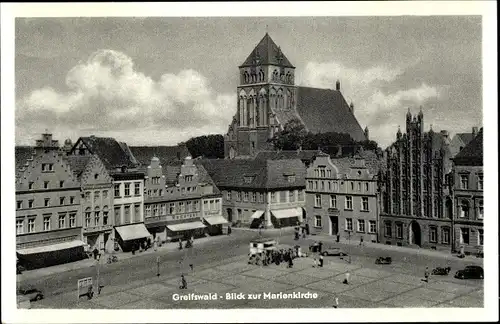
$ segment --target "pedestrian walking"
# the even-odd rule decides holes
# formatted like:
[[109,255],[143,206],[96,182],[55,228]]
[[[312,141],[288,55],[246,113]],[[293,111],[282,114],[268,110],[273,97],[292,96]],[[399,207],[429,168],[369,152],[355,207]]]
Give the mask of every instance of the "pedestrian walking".
[[323,255],[320,255],[319,260],[319,267],[323,267],[324,260]]
[[288,267],[289,268],[293,268],[293,262],[292,258],[289,258]]
[[345,275],[345,278],[343,282],[345,284],[349,284],[349,280],[350,274],[348,271]]
[[324,243],[320,242],[318,244],[318,251],[321,255],[322,252],[322,248],[323,244]]
[[313,267],[316,267],[317,265],[317,260],[315,257],[313,260]]
[[158,241],[158,237],[156,237],[153,242],[153,245],[154,251],[157,251]]
[[333,307],[336,308],[340,307],[339,306],[338,297],[335,297],[335,303]]
[[157,277],[161,276],[160,275],[160,258],[159,255],[156,259],[157,267]]
[[185,275],[181,275],[181,284],[179,288],[182,289],[187,289],[187,282],[184,276]]
[[428,267],[426,267],[424,274],[425,279],[424,280],[425,282],[429,282],[429,273],[430,275]]
[[182,244],[182,240],[179,240],[179,249],[182,250],[183,248]]
[[360,246],[363,246],[364,244],[364,239],[362,235],[360,238]]
[[228,236],[231,235],[232,230],[230,224],[228,227],[227,234]]

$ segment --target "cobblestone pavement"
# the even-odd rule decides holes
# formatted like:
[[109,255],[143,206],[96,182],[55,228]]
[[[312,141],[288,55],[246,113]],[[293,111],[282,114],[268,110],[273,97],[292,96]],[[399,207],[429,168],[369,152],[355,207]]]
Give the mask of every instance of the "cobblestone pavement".
[[[340,308],[389,308],[412,307],[483,307],[483,280],[459,280],[450,275],[445,277],[431,276],[429,283],[416,276],[402,273],[390,266],[349,263],[336,257],[326,257],[324,268],[314,268],[312,258],[297,258],[292,269],[283,264],[279,266],[274,265],[263,267],[247,264],[247,257],[243,255],[227,259],[225,262],[198,267],[193,271],[183,268],[189,287],[184,290],[179,289],[180,280],[179,273],[157,278],[133,281],[125,285],[104,287],[102,293],[91,300],[82,299],[77,301],[76,291],[54,296],[32,304],[32,308],[79,308],[130,309],[235,308],[327,308],[333,307],[335,298],[338,297]],[[268,299],[263,293],[305,293],[318,294],[316,299]],[[175,294],[185,295],[192,294],[217,294],[215,300],[203,300],[177,301],[173,298]],[[346,272],[350,272],[350,285],[342,284]],[[244,299],[233,299],[225,297],[234,297],[244,292]],[[249,294],[255,297],[261,297],[251,300]]]

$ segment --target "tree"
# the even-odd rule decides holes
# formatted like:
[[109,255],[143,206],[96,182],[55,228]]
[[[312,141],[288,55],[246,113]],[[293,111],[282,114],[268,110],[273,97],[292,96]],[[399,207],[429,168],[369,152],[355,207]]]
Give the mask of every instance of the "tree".
[[283,130],[275,134],[271,140],[273,144],[275,149],[282,150],[296,150],[303,146],[302,145],[307,135],[307,132],[304,125],[302,123],[298,118],[293,118],[284,125]]
[[193,158],[199,157],[210,158],[224,158],[224,139],[222,135],[219,134],[215,135],[207,135],[195,137],[191,138],[185,143],[187,147]]

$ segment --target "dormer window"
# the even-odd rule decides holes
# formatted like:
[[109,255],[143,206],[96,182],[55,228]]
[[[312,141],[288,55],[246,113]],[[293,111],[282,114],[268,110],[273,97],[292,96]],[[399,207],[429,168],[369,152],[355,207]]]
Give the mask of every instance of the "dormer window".
[[50,163],[42,163],[42,172],[53,172],[54,170],[54,165]]
[[244,176],[244,179],[245,183],[250,183],[252,182],[254,177],[252,176]]

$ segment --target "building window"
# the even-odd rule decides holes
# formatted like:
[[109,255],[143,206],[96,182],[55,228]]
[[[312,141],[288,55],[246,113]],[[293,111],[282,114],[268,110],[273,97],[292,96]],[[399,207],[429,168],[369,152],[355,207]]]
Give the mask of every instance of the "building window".
[[125,207],[124,205],[124,216],[125,222],[126,224],[131,223],[131,216],[130,205],[126,205]]
[[188,175],[186,176],[185,177],[185,181],[187,182],[191,182],[193,179],[193,175]]
[[29,188],[31,191],[34,187],[34,182],[29,182]]
[[444,228],[442,228],[442,243],[445,244],[449,244],[450,242],[450,228],[446,227]]
[[322,227],[322,220],[321,216],[317,215],[315,217],[315,227]]
[[64,205],[65,203],[65,197],[61,197],[59,198],[60,200],[60,205]]
[[352,218],[346,218],[346,230],[348,231],[352,231],[353,229],[353,225]]
[[332,208],[336,209],[337,207],[337,202],[336,195],[330,195],[330,208]]
[[229,202],[231,199],[231,191],[227,191],[226,196],[226,198]]
[[324,191],[325,189],[325,182],[323,181],[321,181],[321,190]]
[[66,227],[65,221],[66,217],[66,215],[59,215],[58,224],[59,229],[62,229]]
[[350,182],[351,187],[351,191],[354,191],[354,182]]
[[61,189],[62,188],[64,187],[64,181],[59,181],[59,185]]
[[136,196],[140,196],[141,194],[140,188],[141,184],[140,182],[135,182],[134,185],[134,195]]
[[34,200],[29,200],[28,202],[28,206],[29,208],[33,208],[34,206]]
[[145,209],[145,213],[146,213],[145,217],[150,217],[151,215],[151,205],[146,205]]
[[463,218],[468,218],[469,214],[469,204],[467,200],[462,200],[460,210],[460,217]]
[[159,211],[159,207],[156,203],[154,206],[153,204],[153,216],[158,216]]
[[[108,212],[109,211],[105,210],[103,212],[103,225],[108,225]],[[106,207],[105,208],[106,210]]]
[[369,211],[369,208],[368,197],[362,197],[362,201],[361,208],[362,211]]
[[50,218],[52,217],[48,216],[44,216],[43,219],[43,227],[44,231],[50,231],[51,226],[50,225]]
[[85,212],[85,227],[90,227],[91,221],[91,213],[90,208],[87,208]]
[[103,190],[102,193],[102,195],[103,199],[107,199],[108,197],[108,191],[107,190]]
[[388,237],[392,237],[392,226],[391,222],[385,222],[384,226],[385,228],[385,236]]
[[483,200],[480,200],[478,203],[478,219],[483,219],[484,209],[483,204]]
[[130,183],[125,183],[125,190],[124,195],[126,196],[130,196]]
[[477,189],[479,190],[483,190],[483,175],[478,175],[477,185]]
[[239,191],[237,192],[236,193],[236,201],[241,201],[241,195]]
[[292,190],[290,190],[289,193],[289,202],[295,202],[295,192]]
[[358,222],[358,228],[358,232],[363,232],[364,234],[365,230],[365,220],[361,219],[359,219]]
[[300,201],[304,201],[304,190],[300,189],[299,191],[298,189],[298,200]]
[[136,204],[134,205],[135,209],[134,211],[135,221],[136,223],[141,221],[141,204]]
[[74,196],[70,196],[70,204],[74,204],[75,198]]
[[403,224],[401,223],[397,223],[395,224],[396,228],[396,238],[401,239],[403,238]]
[[22,219],[17,219],[16,222],[16,234],[23,234],[24,232],[24,220]]
[[50,198],[45,198],[44,201],[44,207],[49,207],[50,205]]
[[193,202],[189,201],[185,204],[187,205],[187,210],[188,212],[192,212],[192,207],[193,209],[192,203]]
[[358,191],[361,191],[361,182],[358,182]]
[[469,244],[469,228],[461,228],[461,232],[460,241],[461,244]]
[[115,184],[114,187],[114,197],[120,197],[120,184]]
[[92,192],[89,191],[85,192],[85,198],[86,200],[90,200],[91,198],[91,193]]
[[315,207],[321,207],[322,202],[321,201],[321,196],[320,194],[316,194],[315,197]]
[[175,212],[175,205],[174,203],[170,203],[169,206],[169,214],[173,215]]
[[483,246],[484,244],[484,234],[483,229],[479,229],[477,230],[478,234],[478,241],[480,246]]
[[70,213],[69,216],[69,227],[71,228],[76,227],[76,214],[74,213]]
[[257,193],[256,192],[252,192],[252,202],[256,202],[257,200]]
[[28,219],[28,224],[27,231],[28,233],[32,233],[35,232],[35,218],[32,218]]
[[271,192],[271,202],[275,203],[276,201],[276,193],[275,192]]
[[330,178],[331,178],[331,171],[329,168],[327,171],[327,177]]
[[17,209],[22,209],[23,205],[23,201],[17,201]]
[[318,179],[319,175],[319,169],[314,169],[314,173],[315,177],[317,177]]
[[429,229],[429,241],[432,243],[436,243],[437,241],[437,227],[433,226],[430,226]]
[[317,190],[318,188],[318,181],[314,181],[313,190]]
[[48,189],[49,187],[49,181],[44,181],[44,189]]
[[338,183],[339,182],[335,181],[333,183],[333,189],[334,191],[338,191]]
[[114,225],[116,226],[121,225],[121,207],[115,207],[114,210],[114,215],[115,221],[114,219],[115,224]]
[[161,215],[165,215],[167,214],[166,210],[167,210],[166,208],[166,204],[161,204]]
[[321,178],[325,178],[326,176],[326,171],[323,167],[320,171],[320,176]]
[[368,192],[369,190],[369,184],[367,181],[365,184],[365,191]]
[[244,195],[244,201],[249,201],[249,192],[246,192],[245,190]]
[[463,189],[468,189],[468,175],[460,175],[460,188]]
[[94,212],[94,216],[95,226],[99,226],[100,220],[100,212],[99,208],[96,207],[96,210]]
[[[179,202],[179,211],[180,213],[184,213],[185,211],[185,207],[184,202]],[[205,202],[206,204],[206,201]]]
[[53,172],[54,170],[54,166],[53,164],[43,163],[42,166],[42,172]]
[[348,210],[352,210],[353,206],[352,200],[352,196],[346,196],[345,205],[345,209]]

